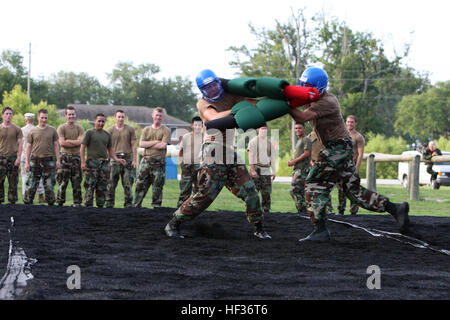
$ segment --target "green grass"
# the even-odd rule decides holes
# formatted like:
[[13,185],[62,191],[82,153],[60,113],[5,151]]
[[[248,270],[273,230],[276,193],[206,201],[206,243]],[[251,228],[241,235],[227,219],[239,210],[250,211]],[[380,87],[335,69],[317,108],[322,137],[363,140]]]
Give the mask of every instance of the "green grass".
[[[433,216],[437,216],[450,217],[450,187],[442,187],[438,190],[433,190],[427,186],[420,187],[420,201],[410,201],[408,193],[406,189],[399,185],[377,185],[377,192],[389,197],[392,202],[399,202],[408,201],[410,205],[410,215]],[[294,203],[289,193],[290,187],[290,183],[274,183],[272,193],[272,212],[296,212]],[[207,210],[214,211],[218,210],[237,211],[245,211],[244,202],[234,196],[229,190],[224,187],[221,193]],[[167,180],[163,190],[163,206],[175,208],[179,195],[179,181],[173,180]],[[120,181],[116,191],[116,208],[123,208],[123,189]],[[332,202],[335,212],[337,211],[338,201],[338,194],[336,189],[332,190]],[[72,191],[70,183],[66,193],[66,205],[72,205]],[[151,207],[151,188],[150,188],[143,202],[143,207]],[[380,214],[360,208],[359,214]],[[21,182],[19,182],[19,199],[18,203],[23,203],[21,191]],[[348,213],[349,207],[349,201],[347,201],[346,215]],[[7,181],[5,181],[5,194],[7,191]],[[34,202],[37,203],[37,194]],[[57,187],[54,188],[56,193]]]

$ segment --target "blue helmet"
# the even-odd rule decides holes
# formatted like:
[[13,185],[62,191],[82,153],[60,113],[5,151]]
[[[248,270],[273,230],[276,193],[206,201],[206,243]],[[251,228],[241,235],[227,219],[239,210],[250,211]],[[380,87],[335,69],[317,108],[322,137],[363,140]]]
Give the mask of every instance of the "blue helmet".
[[223,98],[224,94],[224,91],[222,87],[221,83],[219,79],[214,72],[208,69],[205,69],[198,74],[196,78],[196,82],[198,87],[202,94],[205,99],[210,102],[216,102]]
[[317,67],[310,67],[305,70],[302,74],[300,78],[297,83],[299,86],[312,87],[316,88],[321,95],[326,91],[328,83],[328,76],[326,72],[322,69]]

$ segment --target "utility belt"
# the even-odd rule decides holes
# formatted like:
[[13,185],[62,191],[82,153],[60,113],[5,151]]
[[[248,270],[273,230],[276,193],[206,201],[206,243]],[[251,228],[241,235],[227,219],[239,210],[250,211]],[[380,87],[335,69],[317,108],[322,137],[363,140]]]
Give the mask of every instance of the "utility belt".
[[131,158],[132,156],[132,154],[130,153],[116,153],[117,158],[121,159],[125,159],[126,160]]
[[0,160],[13,160],[17,159],[17,155],[13,155],[11,156],[6,156],[8,157],[2,156],[0,156]]
[[53,157],[52,156],[48,157],[37,157],[31,156],[30,159],[32,161],[53,161]]
[[61,157],[74,158],[78,158],[79,160],[80,156],[81,155],[76,154],[63,153],[62,152]]

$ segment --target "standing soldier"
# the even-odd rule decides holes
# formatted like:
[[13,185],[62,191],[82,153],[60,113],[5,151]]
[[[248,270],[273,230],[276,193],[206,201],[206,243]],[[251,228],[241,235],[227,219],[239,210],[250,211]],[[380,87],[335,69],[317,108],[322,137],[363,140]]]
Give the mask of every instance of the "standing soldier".
[[153,124],[143,129],[140,141],[139,146],[144,149],[144,155],[139,166],[139,171],[136,183],[135,192],[135,198],[133,204],[134,207],[141,207],[144,198],[151,184],[152,186],[152,205],[155,209],[162,206],[163,187],[165,182],[165,169],[167,146],[171,140],[171,134],[170,129],[162,124],[164,113],[164,109],[157,107],[153,111],[152,116],[153,120]]
[[200,117],[197,116],[192,119],[191,124],[192,132],[187,133],[182,137],[180,150],[179,153],[181,171],[180,194],[177,206],[178,207],[190,197],[191,193],[195,194],[198,189],[198,173],[200,168],[201,156],[201,148],[203,141],[203,135],[202,133],[203,123]]
[[[41,178],[43,178],[43,184],[45,192],[45,199],[49,206],[53,205],[55,201],[54,187],[55,183],[55,168],[60,169],[60,159],[58,137],[57,131],[54,127],[47,125],[48,117],[48,112],[45,108],[38,111],[38,126],[31,129],[27,137],[26,158],[25,168],[26,172],[30,172],[26,183],[27,187],[24,197],[24,204],[33,204],[34,197]],[[54,154],[56,157],[56,167],[53,157]]]
[[57,171],[57,181],[59,185],[57,195],[57,202],[60,207],[65,203],[66,197],[66,190],[70,180],[72,184],[73,194],[73,206],[77,207],[81,206],[82,198],[81,184],[82,180],[82,175],[80,155],[80,147],[84,131],[83,128],[75,123],[76,117],[76,112],[74,107],[68,106],[65,110],[66,123],[59,126],[57,130],[59,138],[59,143],[61,147],[61,167]]
[[295,146],[295,150],[294,159],[288,160],[288,166],[293,167],[291,186],[290,193],[295,203],[298,213],[302,214],[306,214],[307,208],[305,197],[305,180],[309,173],[311,156],[312,144],[310,139],[304,135],[306,128],[304,123],[300,122],[296,122],[294,129],[298,140]]
[[4,190],[4,183],[7,176],[8,180],[8,199],[9,203],[14,204],[18,199],[18,194],[17,190],[18,186],[18,173],[22,150],[22,141],[23,135],[21,129],[12,123],[13,110],[8,106],[3,108],[2,115],[3,122],[0,126],[0,204],[5,201]]
[[[81,165],[82,170],[86,171],[84,186],[85,188],[85,206],[89,207],[93,206],[94,196],[95,191],[96,203],[99,208],[103,207],[105,203],[105,194],[107,189],[108,177],[109,176],[108,155],[117,162],[118,162],[125,166],[126,160],[117,158],[112,148],[111,135],[103,129],[105,122],[105,118],[104,114],[100,113],[96,115],[94,123],[94,128],[85,132],[81,145],[80,151]],[[86,148],[87,150],[87,161],[86,158]]]
[[[29,173],[25,170],[27,137],[31,129],[35,127],[34,124],[35,115],[32,113],[25,113],[24,118],[25,116],[25,121],[26,125],[21,128],[23,136],[23,144],[20,164],[21,168],[22,184],[22,196],[24,197],[26,189],[26,182],[28,178]],[[44,193],[45,193],[43,185],[43,179],[41,178],[36,192],[38,196],[39,203],[45,203],[45,197]]]
[[132,207],[133,196],[132,191],[132,187],[134,180],[134,176],[137,160],[137,156],[136,135],[134,127],[125,124],[125,114],[123,110],[117,110],[115,113],[115,118],[116,124],[108,128],[106,131],[110,133],[112,140],[112,148],[117,157],[126,161],[126,165],[123,166],[112,159],[110,161],[110,172],[107,189],[106,198],[106,207],[113,208],[115,203],[115,192],[119,179],[121,178],[124,191],[124,207],[127,208]]
[[[359,170],[361,163],[363,159],[364,152],[365,140],[363,136],[359,132],[355,130],[356,124],[356,116],[352,115],[349,115],[346,120],[346,126],[349,131],[351,137],[353,141],[353,160],[355,164],[355,173],[359,175]],[[342,182],[337,183],[339,203],[338,209],[340,215],[343,215],[345,210],[346,204],[346,197],[344,192]],[[359,207],[355,202],[351,200],[351,204],[350,211],[351,215],[356,215],[358,211]]]
[[271,204],[272,181],[275,179],[276,175],[275,161],[274,156],[275,152],[273,144],[269,140],[267,136],[268,128],[267,126],[258,127],[258,135],[249,141],[248,148],[247,147],[251,175],[256,187],[257,191],[261,193],[262,208],[266,213],[270,212]]

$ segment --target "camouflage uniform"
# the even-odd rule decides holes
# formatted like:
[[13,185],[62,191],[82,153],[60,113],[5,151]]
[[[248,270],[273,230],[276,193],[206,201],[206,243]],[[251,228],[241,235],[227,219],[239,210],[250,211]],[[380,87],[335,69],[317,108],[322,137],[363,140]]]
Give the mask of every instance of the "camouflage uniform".
[[65,203],[66,197],[66,190],[70,180],[72,185],[73,195],[73,203],[76,205],[80,205],[82,201],[82,196],[81,185],[83,177],[82,173],[80,155],[62,154],[61,157],[61,164],[60,169],[57,170],[57,174],[56,179],[59,185],[57,193],[57,203],[61,205]]
[[128,208],[132,207],[133,197],[132,187],[135,179],[136,171],[132,166],[132,155],[116,154],[117,157],[126,160],[126,166],[123,166],[112,159],[110,161],[110,170],[107,188],[106,199],[106,207],[110,208],[114,207],[115,199],[115,190],[117,186],[119,180],[121,177],[122,184],[124,191],[124,207]]
[[105,203],[105,195],[107,190],[107,186],[109,173],[109,161],[105,160],[88,158],[86,161],[86,169],[84,185],[85,189],[85,198],[84,196],[85,206],[88,207],[93,206],[94,198],[94,191],[95,193],[97,207],[103,207]]
[[162,202],[163,191],[163,187],[165,183],[165,173],[166,169],[165,164],[165,159],[154,159],[144,156],[141,161],[139,166],[138,177],[136,182],[135,191],[135,197],[133,203],[133,207],[141,207],[143,200],[145,197],[150,185],[152,185],[152,206],[161,206]]
[[24,204],[33,204],[34,197],[37,189],[39,185],[41,177],[43,181],[44,191],[46,201],[49,205],[53,205],[55,201],[54,187],[56,182],[55,175],[55,170],[56,166],[53,157],[38,158],[31,156],[29,163],[30,165],[30,173],[27,179],[26,185],[26,189],[24,197]]
[[191,193],[195,194],[198,190],[198,175],[200,168],[200,164],[183,164],[181,169],[180,192],[179,201],[178,199],[177,207],[180,207],[182,203],[190,197]]
[[18,200],[18,180],[19,182],[18,176],[19,168],[13,164],[17,158],[17,156],[4,157],[0,156],[0,203],[3,203],[5,201],[4,188],[4,183],[7,176],[8,180],[8,201],[13,204]]
[[322,220],[326,220],[326,207],[329,201],[329,193],[337,182],[342,178],[344,191],[345,195],[359,206],[368,210],[379,212],[385,212],[388,198],[384,196],[360,186],[360,178],[355,172],[354,162],[352,158],[353,152],[353,140],[349,137],[328,141],[319,154],[318,159],[310,171],[306,179],[306,199],[308,203],[308,212],[313,222]]
[[225,185],[236,197],[245,201],[247,218],[249,222],[254,224],[263,220],[263,213],[257,191],[255,185],[248,172],[246,166],[237,161],[237,154],[234,152],[234,160],[232,164],[225,164],[213,163],[207,159],[211,155],[219,148],[223,148],[224,156],[229,150],[221,144],[211,143],[205,143],[203,146],[203,161],[198,178],[198,192],[196,193],[186,201],[175,211],[174,215],[178,220],[183,221],[192,220],[210,206]]
[[48,205],[53,205],[55,201],[54,187],[56,182],[55,173],[56,164],[53,157],[55,153],[55,145],[58,141],[58,137],[57,130],[51,126],[47,125],[43,128],[39,127],[35,127],[31,129],[27,136],[27,142],[31,148],[31,154],[29,162],[30,170],[26,183],[26,190],[24,196],[24,204],[32,204],[33,202],[36,191],[42,178],[43,182],[45,199]]
[[257,191],[261,193],[261,197],[262,207],[265,212],[269,212],[271,207],[271,203],[272,181],[272,176],[270,175],[263,175],[261,172],[261,168],[255,166],[255,169],[258,175],[255,179],[255,177],[252,178],[254,182]]
[[263,209],[265,212],[269,212],[271,207],[272,177],[271,169],[273,170],[273,174],[275,174],[275,168],[272,162],[273,160],[274,147],[273,145],[267,136],[260,136],[258,135],[250,140],[247,148],[250,166],[253,167],[257,174],[257,177],[252,177],[257,191],[261,193],[261,200]]
[[4,189],[4,183],[7,176],[8,180],[8,201],[13,204],[18,200],[17,190],[18,188],[18,174],[19,172],[18,167],[13,164],[16,161],[19,149],[19,144],[23,136],[22,129],[11,123],[7,126],[0,125],[0,203],[5,202]]
[[[302,212],[306,208],[305,191],[305,181],[310,169],[310,162],[311,156],[310,156],[296,163],[293,169],[292,176],[290,193],[295,203],[298,212]],[[299,157],[307,150],[311,151],[312,147],[311,141],[308,137],[304,137],[298,139],[295,149],[295,158]]]

